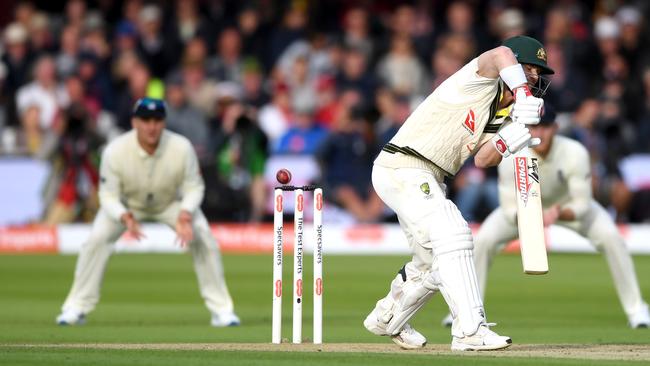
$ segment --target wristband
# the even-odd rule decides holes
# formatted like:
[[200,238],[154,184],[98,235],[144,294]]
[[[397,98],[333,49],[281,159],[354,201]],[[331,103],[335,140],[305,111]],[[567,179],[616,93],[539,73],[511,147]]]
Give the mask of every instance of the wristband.
[[513,91],[518,87],[527,84],[527,79],[521,64],[516,64],[504,68],[500,70],[499,74],[501,78],[508,87]]

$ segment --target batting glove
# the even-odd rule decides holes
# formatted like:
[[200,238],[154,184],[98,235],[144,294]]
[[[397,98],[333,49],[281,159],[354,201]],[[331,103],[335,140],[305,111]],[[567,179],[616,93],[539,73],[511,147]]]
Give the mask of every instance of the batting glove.
[[539,98],[533,96],[528,86],[524,85],[519,87],[514,90],[515,101],[511,110],[510,116],[514,122],[524,124],[538,124],[540,120],[541,112],[544,103],[543,99]]
[[538,138],[532,138],[529,129],[522,123],[511,122],[503,126],[492,139],[492,143],[496,149],[503,157],[507,157],[518,152],[524,148],[538,145],[542,141]]

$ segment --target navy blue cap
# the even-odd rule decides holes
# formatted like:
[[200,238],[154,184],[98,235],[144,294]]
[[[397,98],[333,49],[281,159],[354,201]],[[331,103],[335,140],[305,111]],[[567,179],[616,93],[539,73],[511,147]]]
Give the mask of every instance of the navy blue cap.
[[554,108],[552,105],[545,103],[543,109],[539,125],[546,126],[553,125],[551,124],[555,123],[556,117],[556,113]]
[[133,117],[143,118],[144,119],[152,118],[157,119],[164,119],[166,116],[166,106],[164,100],[146,97],[138,100],[135,104],[133,111]]

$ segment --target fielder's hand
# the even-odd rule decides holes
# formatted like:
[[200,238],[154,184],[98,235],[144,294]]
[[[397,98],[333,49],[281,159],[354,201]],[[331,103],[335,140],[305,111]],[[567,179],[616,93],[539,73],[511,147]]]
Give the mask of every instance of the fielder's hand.
[[192,223],[193,217],[189,212],[185,211],[181,211],[178,217],[176,224],[175,229],[177,236],[177,241],[181,247],[184,247],[193,240],[193,232]]
[[517,88],[513,91],[515,101],[511,110],[510,115],[513,121],[513,122],[525,124],[539,124],[541,113],[544,103],[543,99],[539,98],[533,96],[528,86],[524,85]]
[[524,148],[538,145],[541,142],[539,138],[532,138],[529,129],[524,124],[512,122],[503,126],[492,139],[492,142],[495,148],[503,157],[507,157],[518,152]]
[[556,204],[543,211],[543,218],[544,226],[547,227],[554,224],[559,219],[561,211],[559,204]]
[[141,231],[139,222],[133,217],[132,213],[128,212],[121,216],[121,221],[126,227],[128,233],[138,241],[146,237]]

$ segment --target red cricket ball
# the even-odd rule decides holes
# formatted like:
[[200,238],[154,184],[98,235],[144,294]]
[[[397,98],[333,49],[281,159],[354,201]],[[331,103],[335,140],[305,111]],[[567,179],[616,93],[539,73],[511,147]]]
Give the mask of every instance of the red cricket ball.
[[278,170],[276,174],[276,178],[279,183],[284,185],[288,184],[291,180],[292,176],[289,170],[283,168],[283,169]]

